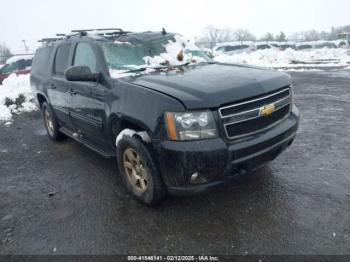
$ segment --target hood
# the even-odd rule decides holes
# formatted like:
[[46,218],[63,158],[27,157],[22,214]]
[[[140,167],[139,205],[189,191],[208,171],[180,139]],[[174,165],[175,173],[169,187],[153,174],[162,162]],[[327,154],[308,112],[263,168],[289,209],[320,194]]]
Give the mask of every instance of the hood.
[[204,64],[200,65],[182,67],[181,70],[172,70],[168,72],[158,72],[137,77],[125,81],[141,86],[164,93],[177,99],[182,102],[187,109],[198,109],[217,108],[225,104],[256,96],[290,85],[291,81],[289,76],[283,73],[263,68],[254,67],[239,65],[215,64]]

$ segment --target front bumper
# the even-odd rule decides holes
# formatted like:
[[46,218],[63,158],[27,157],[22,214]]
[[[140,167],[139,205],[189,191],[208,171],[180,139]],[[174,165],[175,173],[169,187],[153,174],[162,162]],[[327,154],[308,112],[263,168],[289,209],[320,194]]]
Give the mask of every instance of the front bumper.
[[[174,194],[189,194],[201,192],[224,183],[236,175],[256,168],[274,159],[292,143],[295,137],[299,121],[299,111],[294,105],[292,111],[287,119],[270,129],[255,135],[246,140],[240,141],[226,141],[221,138],[188,142],[176,141],[163,141],[159,146],[157,151],[158,155],[160,170],[165,184],[167,185],[169,193]],[[198,179],[191,182],[191,175],[198,172]]]

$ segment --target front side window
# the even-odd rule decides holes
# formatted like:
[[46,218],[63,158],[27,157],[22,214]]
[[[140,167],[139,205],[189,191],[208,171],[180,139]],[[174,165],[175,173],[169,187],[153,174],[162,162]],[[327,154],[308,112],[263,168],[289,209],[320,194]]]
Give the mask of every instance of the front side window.
[[79,43],[76,48],[75,52],[74,61],[74,66],[85,66],[89,67],[92,73],[96,73],[96,60],[95,55],[91,47],[88,43]]
[[62,44],[57,48],[56,57],[55,55],[54,73],[57,75],[63,75],[64,73],[64,72],[68,66],[69,53],[70,51],[71,44]]

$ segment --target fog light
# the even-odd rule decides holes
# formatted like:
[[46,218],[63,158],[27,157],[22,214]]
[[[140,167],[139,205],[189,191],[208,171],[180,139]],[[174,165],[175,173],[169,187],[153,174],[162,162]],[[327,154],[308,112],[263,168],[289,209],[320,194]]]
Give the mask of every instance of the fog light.
[[206,181],[208,180],[197,172],[196,172],[192,174],[190,179],[190,183],[193,184],[200,184],[208,182]]
[[192,183],[196,181],[197,180],[199,175],[197,171],[195,174],[194,172],[191,176],[191,181]]

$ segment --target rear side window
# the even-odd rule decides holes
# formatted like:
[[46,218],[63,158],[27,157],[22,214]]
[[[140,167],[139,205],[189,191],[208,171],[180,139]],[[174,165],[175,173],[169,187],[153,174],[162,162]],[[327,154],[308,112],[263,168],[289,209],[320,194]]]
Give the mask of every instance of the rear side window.
[[32,72],[36,74],[42,74],[40,75],[48,74],[49,63],[51,55],[53,48],[52,46],[49,47],[41,48],[36,51],[33,61],[32,66]]
[[74,66],[85,66],[89,67],[92,73],[96,73],[96,60],[95,55],[90,45],[86,43],[79,43],[76,48],[75,52],[74,61]]
[[63,75],[64,73],[64,72],[68,66],[68,62],[71,44],[61,44],[57,49],[55,57],[54,70],[54,74],[59,75]]
[[18,70],[29,70],[31,67],[32,63],[32,59],[21,59],[23,60],[19,60],[18,63]]

